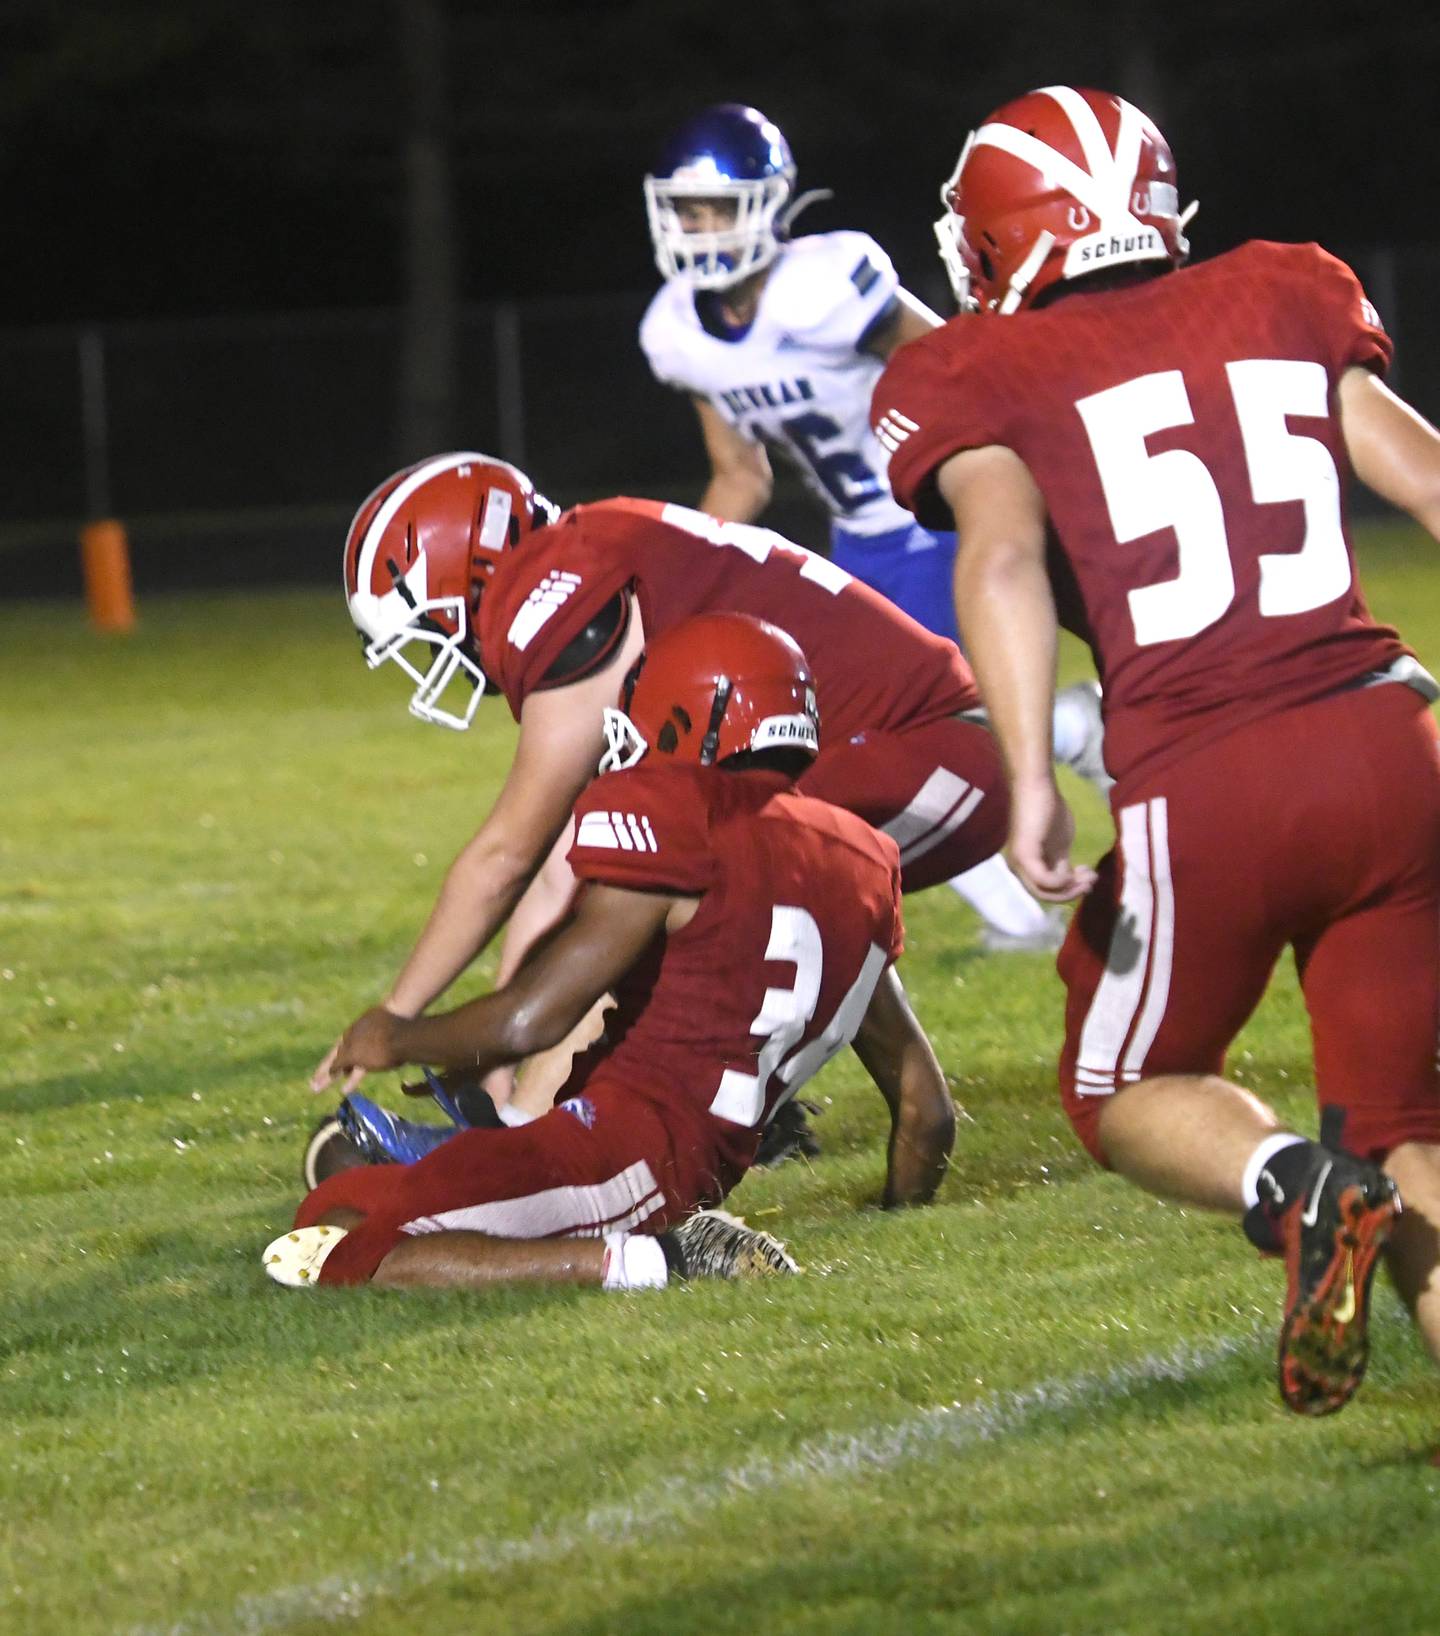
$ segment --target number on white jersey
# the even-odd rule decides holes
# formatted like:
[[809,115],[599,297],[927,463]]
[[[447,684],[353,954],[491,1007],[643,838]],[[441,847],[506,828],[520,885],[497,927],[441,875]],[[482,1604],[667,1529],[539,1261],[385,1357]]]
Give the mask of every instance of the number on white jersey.
[[824,490],[841,516],[847,517],[885,492],[883,483],[858,449],[843,444],[844,429],[830,416],[814,410],[782,420],[781,430],[789,447],[804,464]]
[[745,1126],[755,1126],[763,1111],[771,1079],[777,1074],[787,1089],[771,1111],[771,1117],[802,1085],[857,1034],[886,962],[885,952],[872,942],[860,972],[830,1022],[809,1045],[795,1049],[814,1016],[822,981],[824,953],[819,927],[811,914],[801,907],[773,905],[772,924],[764,959],[794,964],[796,977],[789,988],[768,987],[750,1032],[763,1038],[754,1076],[726,1069],[709,1111],[718,1117]]
[[[1234,575],[1220,494],[1211,474],[1199,456],[1181,449],[1149,454],[1144,440],[1156,432],[1193,423],[1194,415],[1180,370],[1148,374],[1079,400],[1076,406],[1087,431],[1117,543],[1122,545],[1167,528],[1175,532],[1179,562],[1175,578],[1131,590],[1128,598],[1138,646],[1189,638],[1220,620],[1234,599]],[[1320,363],[1255,358],[1226,364],[1226,373],[1242,435],[1253,498],[1258,505],[1301,501],[1306,532],[1299,552],[1260,555],[1259,612],[1266,617],[1281,617],[1321,607],[1348,592],[1353,575],[1342,528],[1339,477],[1325,444],[1288,430],[1287,415],[1324,418],[1329,414],[1329,378]]]

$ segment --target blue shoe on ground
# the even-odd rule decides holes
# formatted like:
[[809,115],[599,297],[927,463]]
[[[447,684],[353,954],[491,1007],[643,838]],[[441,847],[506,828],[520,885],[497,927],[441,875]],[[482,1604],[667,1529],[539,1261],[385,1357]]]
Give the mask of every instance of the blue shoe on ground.
[[364,1095],[353,1094],[340,1102],[338,1117],[341,1128],[367,1163],[413,1163],[426,1156],[456,1133],[454,1128],[405,1119],[389,1112]]

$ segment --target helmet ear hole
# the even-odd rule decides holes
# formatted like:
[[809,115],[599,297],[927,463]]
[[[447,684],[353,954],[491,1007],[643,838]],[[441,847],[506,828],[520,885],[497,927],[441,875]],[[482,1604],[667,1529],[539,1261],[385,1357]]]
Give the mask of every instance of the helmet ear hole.
[[978,258],[983,274],[987,280],[995,280],[995,268],[990,255],[982,248],[978,253]]
[[645,665],[647,654],[643,649],[624,678],[621,691],[621,709],[626,712],[630,711],[636,686]]
[[646,645],[644,672],[622,692],[622,713],[650,748],[680,762],[705,767],[719,764],[740,753],[798,749],[811,759],[818,751],[818,714],[814,681],[801,650],[786,632],[752,616],[733,613],[696,615],[662,632]]

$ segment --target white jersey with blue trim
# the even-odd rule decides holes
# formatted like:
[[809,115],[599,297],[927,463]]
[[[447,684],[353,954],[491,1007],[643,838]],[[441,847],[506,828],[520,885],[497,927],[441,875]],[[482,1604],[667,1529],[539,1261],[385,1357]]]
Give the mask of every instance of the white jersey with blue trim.
[[662,383],[705,399],[749,441],[762,443],[788,457],[840,527],[850,534],[874,535],[909,526],[914,520],[892,497],[886,476],[887,457],[869,428],[870,399],[884,361],[861,348],[861,342],[895,299],[900,284],[889,256],[870,236],[850,230],[806,236],[785,245],[769,270],[752,324],[730,339],[707,330],[696,308],[696,292],[680,278],[666,283],[653,298],[640,327],[640,339],[654,376]]

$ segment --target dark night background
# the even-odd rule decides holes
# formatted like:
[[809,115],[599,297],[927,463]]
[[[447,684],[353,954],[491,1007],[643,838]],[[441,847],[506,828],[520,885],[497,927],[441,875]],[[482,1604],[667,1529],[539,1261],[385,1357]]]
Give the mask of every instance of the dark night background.
[[[7,0],[0,16],[0,190],[9,231],[0,265],[0,363],[18,383],[0,423],[21,475],[0,524],[81,510],[76,404],[50,393],[53,368],[71,385],[78,324],[104,325],[111,457],[102,499],[124,513],[348,503],[399,460],[457,438],[503,453],[504,413],[494,414],[493,302],[520,301],[530,458],[577,455],[568,493],[666,480],[699,492],[699,442],[639,362],[632,324],[655,282],[639,184],[667,131],[705,102],[754,102],[788,134],[805,187],[836,190],[803,224],[865,228],[892,252],[905,282],[944,311],[947,294],[930,231],[940,186],[971,126],[1011,94],[1060,80],[1121,90],[1157,118],[1178,156],[1182,198],[1202,201],[1190,240],[1203,257],[1252,236],[1318,241],[1358,261],[1387,246],[1410,271],[1398,340],[1423,349],[1429,287],[1410,251],[1440,248],[1435,98],[1440,79],[1440,22],[1432,8],[1260,3],[972,5],[923,0],[701,6],[652,0],[484,5],[465,0],[190,0]],[[261,347],[251,314],[377,314],[374,358],[351,342],[325,350],[302,318],[270,384],[248,379]],[[224,434],[230,466],[196,443],[188,489],[147,458],[225,413],[224,390],[246,402]],[[586,396],[582,373],[607,374],[631,416],[630,443],[601,439],[586,459],[565,410],[594,430],[616,407]],[[387,425],[368,442],[336,421],[335,405],[380,402]],[[307,485],[295,476],[315,423],[333,434]],[[136,320],[219,318],[233,328],[172,332]],[[265,424],[279,425],[289,462],[261,443]],[[577,308],[567,298],[609,294],[620,306]],[[670,442],[664,461],[637,453],[648,438]],[[29,445],[35,423],[58,429]]]
[[[1196,236],[1208,252],[1254,235],[1353,244],[1431,237],[1440,181],[1435,145],[1440,26],[1433,8],[1254,4],[981,6],[921,0],[696,6],[649,0],[579,6],[546,0],[497,7],[450,0],[447,85],[434,86],[434,108],[449,106],[462,294],[468,298],[640,288],[653,280],[638,183],[666,131],[700,104],[723,98],[755,102],[782,125],[798,158],[802,185],[836,189],[822,225],[853,224],[875,232],[914,281],[929,273],[937,188],[969,128],[994,104],[1032,85],[1064,80],[1125,90],[1161,122],[1177,153],[1184,192],[1203,201]],[[402,264],[399,149],[410,114],[399,61],[403,2],[309,0],[305,5],[173,0],[7,0],[0,32],[0,177],[11,233],[4,263],[6,322],[385,303],[399,299]]]

